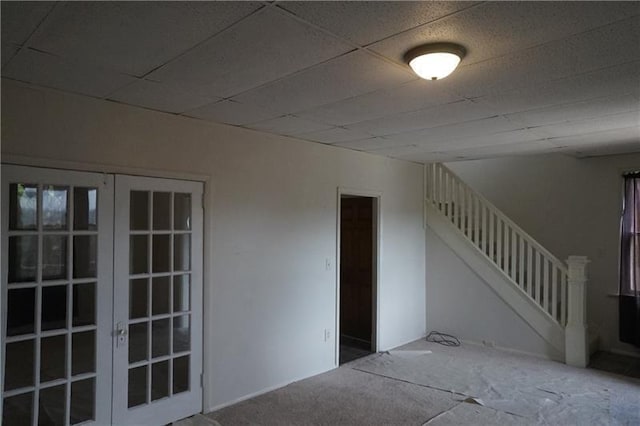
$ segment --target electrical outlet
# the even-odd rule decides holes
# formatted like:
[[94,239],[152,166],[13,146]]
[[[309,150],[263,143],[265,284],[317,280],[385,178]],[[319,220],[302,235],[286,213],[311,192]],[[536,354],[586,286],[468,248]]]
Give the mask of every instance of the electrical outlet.
[[331,336],[331,330],[327,329],[325,329],[324,332],[324,341],[326,342],[330,340]]

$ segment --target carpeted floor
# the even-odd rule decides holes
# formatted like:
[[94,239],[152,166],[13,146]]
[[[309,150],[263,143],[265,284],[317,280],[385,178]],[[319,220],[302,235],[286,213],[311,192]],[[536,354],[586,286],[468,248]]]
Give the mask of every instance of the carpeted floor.
[[590,424],[640,425],[640,380],[599,370],[573,368],[559,363],[469,344],[458,347],[446,347],[424,341],[417,341],[390,352],[371,355],[344,365],[338,369],[304,380],[207,415],[224,426],[241,425],[483,425],[539,424],[584,425]]

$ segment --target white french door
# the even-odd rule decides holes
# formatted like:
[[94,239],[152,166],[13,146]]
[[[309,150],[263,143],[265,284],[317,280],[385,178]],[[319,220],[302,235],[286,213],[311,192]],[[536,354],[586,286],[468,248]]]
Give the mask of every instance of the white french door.
[[201,411],[202,331],[202,236],[201,183],[2,165],[2,377],[2,425],[164,424]]
[[114,353],[114,389],[128,389],[128,392],[114,392],[113,405],[113,424],[166,424],[201,411],[202,331],[202,217],[201,200],[203,188],[201,183],[118,175],[116,180],[115,248],[114,329],[117,335]]
[[110,407],[112,372],[111,356],[113,204],[113,177],[107,175],[2,165],[2,237],[3,391],[2,418],[5,425],[66,425],[94,421],[99,424],[108,424],[111,416]]

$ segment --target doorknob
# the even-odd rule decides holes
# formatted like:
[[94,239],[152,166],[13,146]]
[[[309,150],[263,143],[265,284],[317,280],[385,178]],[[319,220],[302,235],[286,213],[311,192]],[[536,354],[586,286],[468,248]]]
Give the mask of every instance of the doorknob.
[[117,326],[115,333],[117,338],[117,347],[122,346],[120,345],[125,345],[127,341],[127,337],[128,333],[126,325],[121,324],[123,323],[118,323]]

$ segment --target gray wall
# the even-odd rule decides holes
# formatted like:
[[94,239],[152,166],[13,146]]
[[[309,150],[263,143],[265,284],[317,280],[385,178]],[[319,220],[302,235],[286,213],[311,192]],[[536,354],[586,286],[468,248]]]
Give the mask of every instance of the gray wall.
[[385,350],[425,335],[425,256],[422,217],[422,169],[420,165],[308,142],[125,106],[120,104],[43,89],[2,80],[2,160],[158,175],[196,174],[209,176],[205,217],[205,300],[205,411],[334,367],[335,341],[324,342],[324,329],[331,329],[335,338],[336,270],[325,271],[325,258],[336,260],[337,187],[381,192],[381,242],[379,334],[380,349]]
[[481,193],[559,258],[564,260],[570,255],[585,255],[590,258],[588,292],[588,319],[590,326],[600,334],[600,345],[602,349],[640,354],[640,350],[618,341],[618,311],[616,294],[618,287],[619,222],[622,202],[622,171],[640,168],[640,154],[633,154],[579,159],[556,154],[551,155],[458,162],[446,164],[468,184]]

